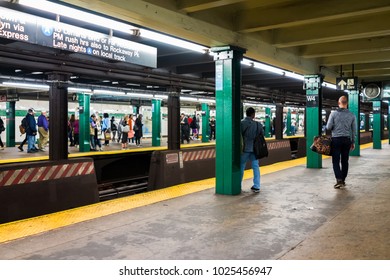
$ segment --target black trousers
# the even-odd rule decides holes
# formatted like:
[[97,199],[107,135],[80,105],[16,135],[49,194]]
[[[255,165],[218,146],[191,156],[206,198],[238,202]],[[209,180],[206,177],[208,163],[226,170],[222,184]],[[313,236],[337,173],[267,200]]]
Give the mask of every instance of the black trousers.
[[332,160],[333,168],[336,180],[346,181],[345,180],[348,174],[349,164],[349,153],[352,143],[350,138],[348,137],[333,137],[332,140]]

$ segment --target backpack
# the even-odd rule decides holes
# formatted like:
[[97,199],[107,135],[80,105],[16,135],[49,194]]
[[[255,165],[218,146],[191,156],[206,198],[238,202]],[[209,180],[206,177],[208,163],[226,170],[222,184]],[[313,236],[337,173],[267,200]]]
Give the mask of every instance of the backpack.
[[117,126],[112,120],[111,125],[111,129],[112,131],[116,131],[117,130]]
[[260,159],[264,157],[268,157],[268,150],[266,142],[264,137],[263,134],[258,134],[254,140],[253,148],[256,159]]
[[27,120],[25,116],[22,120],[20,126],[19,124],[19,129],[21,134],[25,134],[26,133],[27,125]]

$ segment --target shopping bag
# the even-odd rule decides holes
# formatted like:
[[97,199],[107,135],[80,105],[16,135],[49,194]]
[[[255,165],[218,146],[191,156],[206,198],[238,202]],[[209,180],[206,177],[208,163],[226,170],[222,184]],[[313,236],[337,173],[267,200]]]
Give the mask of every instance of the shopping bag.
[[104,137],[105,140],[111,140],[111,133],[107,132],[105,132]]
[[325,155],[331,155],[331,144],[332,140],[331,136],[325,135],[314,136],[313,144],[310,147],[310,149],[314,152]]

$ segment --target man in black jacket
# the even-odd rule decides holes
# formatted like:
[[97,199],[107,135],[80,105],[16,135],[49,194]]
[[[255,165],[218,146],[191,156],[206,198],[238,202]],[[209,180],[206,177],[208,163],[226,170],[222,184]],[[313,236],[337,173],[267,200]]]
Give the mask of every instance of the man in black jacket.
[[34,153],[38,151],[38,150],[35,145],[37,132],[37,124],[34,116],[35,114],[35,110],[32,108],[30,108],[26,116],[26,120],[27,126],[26,130],[27,140],[28,146],[27,153]]

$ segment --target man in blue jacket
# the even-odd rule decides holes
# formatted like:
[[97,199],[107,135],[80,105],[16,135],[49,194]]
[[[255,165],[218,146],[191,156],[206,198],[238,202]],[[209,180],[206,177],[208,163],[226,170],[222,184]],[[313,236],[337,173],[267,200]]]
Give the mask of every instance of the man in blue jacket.
[[26,117],[26,121],[27,125],[26,132],[27,137],[28,147],[27,153],[34,153],[38,151],[38,150],[35,145],[36,138],[37,132],[37,127],[36,121],[34,116],[35,114],[35,112],[33,108],[29,108]]
[[48,141],[49,137],[49,124],[46,116],[47,112],[45,111],[41,111],[41,115],[38,117],[38,121],[37,126],[38,124],[39,141],[38,146],[39,150],[44,151]]
[[255,116],[255,111],[252,107],[248,107],[246,111],[246,116],[241,122],[241,132],[243,140],[243,151],[241,155],[241,174],[242,182],[245,166],[247,161],[251,161],[253,172],[254,177],[253,178],[253,185],[251,188],[252,191],[256,193],[260,192],[260,175],[259,164],[258,160],[255,155],[253,148],[253,143],[256,136],[260,134],[264,134],[262,125],[258,122],[254,120]]

